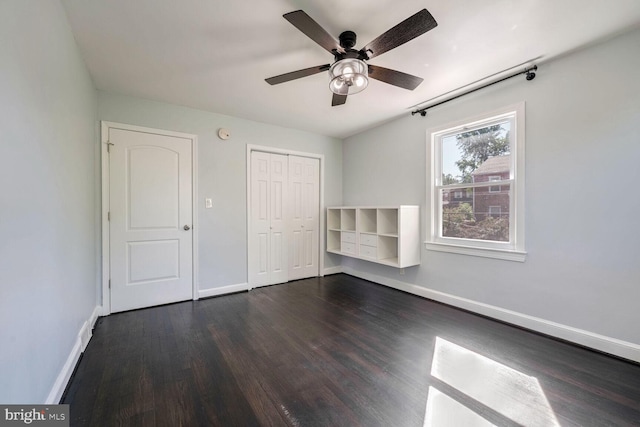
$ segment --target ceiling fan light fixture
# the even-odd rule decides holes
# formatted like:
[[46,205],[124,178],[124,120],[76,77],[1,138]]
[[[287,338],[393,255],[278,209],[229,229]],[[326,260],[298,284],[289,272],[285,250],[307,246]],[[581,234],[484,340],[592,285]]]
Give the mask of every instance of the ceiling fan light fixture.
[[362,60],[354,58],[347,58],[337,61],[329,68],[330,88],[333,93],[341,95],[352,95],[360,92],[366,88],[368,84],[368,65]]

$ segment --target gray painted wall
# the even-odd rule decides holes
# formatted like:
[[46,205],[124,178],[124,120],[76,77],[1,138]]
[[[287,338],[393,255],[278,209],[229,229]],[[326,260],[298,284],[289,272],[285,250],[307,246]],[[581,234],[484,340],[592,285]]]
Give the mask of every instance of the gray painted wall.
[[44,402],[73,347],[82,324],[89,318],[96,304],[96,204],[94,154],[96,146],[97,95],[69,28],[60,2],[9,0],[0,2],[0,122],[1,146],[0,189],[0,399],[1,403],[31,403]]
[[[340,205],[342,197],[342,146],[340,140],[333,138],[179,106],[108,93],[98,92],[98,115],[100,120],[116,122],[194,134],[198,135],[199,154],[198,171],[199,259],[199,286],[200,290],[247,283],[246,145],[251,144],[325,155],[325,205]],[[325,269],[340,264],[340,256],[325,254]],[[231,131],[231,138],[225,141],[218,139],[217,130],[223,127]],[[205,198],[213,198],[213,209],[204,209]]]
[[640,344],[640,253],[639,198],[635,187],[640,179],[640,82],[638,75],[640,63],[640,34],[639,30],[542,65],[535,80],[527,83],[523,77],[504,82],[429,111],[427,118],[406,116],[390,123],[346,139],[343,148],[343,197],[345,205],[417,204],[421,206],[423,241],[428,229],[427,216],[430,205],[426,195],[426,151],[427,129],[487,112],[522,101],[526,101],[526,263],[521,263],[422,250],[422,263],[400,275],[398,270],[345,257],[343,264],[358,271],[417,285],[634,343]]
[[[422,266],[408,269],[403,277],[394,269],[345,258],[343,264],[357,270],[399,280],[640,344],[639,281],[640,228],[635,221],[640,205],[634,190],[640,162],[640,84],[636,76],[640,61],[640,30],[544,65],[533,82],[511,80],[432,111],[426,119],[409,116],[342,141],[336,139],[182,107],[95,91],[76,46],[59,2],[30,2],[7,0],[0,3],[0,122],[2,157],[0,219],[0,403],[43,402],[72,349],[80,329],[96,305],[99,271],[99,183],[97,119],[198,134],[199,138],[199,217],[200,289],[208,289],[246,282],[246,143],[325,154],[325,204],[421,204],[423,236],[426,229],[426,129],[524,100],[527,104],[527,260],[524,264],[422,250]],[[232,140],[222,141],[215,136],[219,127],[232,129]],[[342,257],[325,254],[325,267],[339,266]],[[204,197],[214,198],[214,209],[204,209]]]

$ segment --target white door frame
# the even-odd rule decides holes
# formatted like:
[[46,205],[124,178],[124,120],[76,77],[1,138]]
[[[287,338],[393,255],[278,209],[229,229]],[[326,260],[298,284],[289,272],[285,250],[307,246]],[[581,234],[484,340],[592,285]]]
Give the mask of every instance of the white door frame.
[[247,144],[246,153],[246,159],[247,207],[247,254],[247,278],[248,290],[253,288],[249,282],[249,264],[250,238],[252,234],[250,212],[251,214],[251,151],[257,151],[274,154],[291,155],[302,157],[314,158],[319,160],[319,194],[320,198],[319,205],[319,240],[318,238],[319,247],[318,258],[319,276],[324,278],[324,264],[325,229],[324,185],[324,155],[312,153],[289,150],[251,144]]
[[193,300],[198,300],[198,280],[197,276],[198,268],[198,236],[197,175],[197,150],[198,144],[197,135],[183,133],[112,122],[106,121],[101,121],[101,136],[102,198],[101,220],[102,224],[102,316],[111,314],[110,293],[109,285],[110,277],[110,235],[108,215],[110,208],[109,188],[110,178],[109,171],[110,167],[108,151],[109,147],[109,129],[116,129],[141,132],[187,139],[191,140],[192,156],[192,258],[192,290]]

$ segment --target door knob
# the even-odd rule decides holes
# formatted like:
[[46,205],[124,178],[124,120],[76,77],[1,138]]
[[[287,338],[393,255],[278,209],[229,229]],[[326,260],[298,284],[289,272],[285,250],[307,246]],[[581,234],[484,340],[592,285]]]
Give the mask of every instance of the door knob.
[[190,226],[188,225],[184,225],[183,229],[186,231],[190,230]]

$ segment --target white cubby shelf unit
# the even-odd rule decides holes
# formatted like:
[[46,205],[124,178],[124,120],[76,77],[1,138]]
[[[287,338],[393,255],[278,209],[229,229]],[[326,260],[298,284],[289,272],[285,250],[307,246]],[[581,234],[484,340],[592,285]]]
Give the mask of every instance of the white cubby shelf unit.
[[360,206],[350,207],[333,207],[327,208],[327,251],[333,253],[365,260],[399,268],[403,268],[420,264],[420,223],[419,206],[409,205],[399,205],[401,206],[383,207]]

